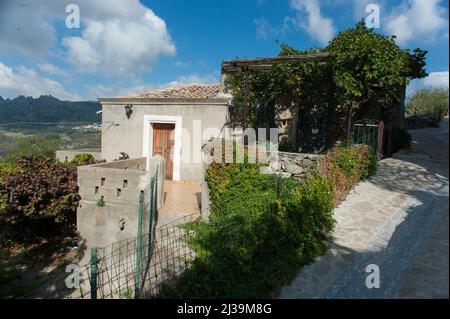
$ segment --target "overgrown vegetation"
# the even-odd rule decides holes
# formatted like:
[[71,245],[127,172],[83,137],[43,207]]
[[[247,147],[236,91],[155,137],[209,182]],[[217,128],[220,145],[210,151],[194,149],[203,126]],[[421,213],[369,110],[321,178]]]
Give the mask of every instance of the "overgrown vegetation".
[[[305,114],[306,118],[299,122],[310,123],[312,127],[323,127],[329,129],[332,123],[331,145],[345,134],[347,119],[351,117],[363,117],[370,107],[377,105],[381,106],[386,118],[382,116],[376,120],[388,121],[391,107],[402,102],[403,97],[401,93],[410,80],[427,76],[424,68],[427,51],[419,49],[403,50],[395,42],[395,37],[378,34],[372,29],[368,29],[362,21],[354,27],[341,32],[323,49],[312,49],[305,51],[300,51],[283,44],[279,56],[320,53],[330,53],[330,59],[325,63],[316,61],[278,64],[269,70],[256,70],[247,75],[244,71],[227,75],[227,83],[235,98],[234,108],[230,111],[234,125],[241,125],[245,118],[251,127],[271,127],[277,108],[288,108],[294,115]],[[244,94],[246,85],[249,89],[248,101],[250,107],[247,115],[243,108]],[[306,139],[309,144],[312,137],[308,135]],[[304,141],[300,135],[299,142]],[[314,116],[309,116],[312,112]]]
[[368,147],[364,145],[359,145],[355,147],[340,147],[325,156],[320,165],[320,173],[331,183],[333,191],[333,203],[336,207],[340,202],[344,200],[351,188],[362,179],[364,179],[374,174],[376,167],[376,154]]
[[0,224],[2,232],[1,241],[8,242],[13,240],[17,242],[30,240],[40,236],[47,237],[56,235],[73,237],[75,233],[75,223],[76,209],[79,199],[77,184],[76,166],[72,164],[63,164],[51,158],[43,158],[27,156],[18,156],[14,164],[6,163],[0,165]]
[[333,205],[358,181],[370,175],[373,171],[374,159],[366,146],[355,148],[341,148],[326,157],[320,167],[312,171],[307,180],[301,181],[291,178],[283,179],[274,175],[260,174],[260,164],[211,164],[207,171],[206,179],[210,189],[211,213],[209,222],[201,221],[189,224],[185,227],[191,231],[187,241],[196,253],[196,258],[182,275],[164,287],[159,296],[163,298],[253,298],[270,297],[276,288],[292,278],[299,267],[310,262],[327,248],[326,239],[334,224],[332,213]]

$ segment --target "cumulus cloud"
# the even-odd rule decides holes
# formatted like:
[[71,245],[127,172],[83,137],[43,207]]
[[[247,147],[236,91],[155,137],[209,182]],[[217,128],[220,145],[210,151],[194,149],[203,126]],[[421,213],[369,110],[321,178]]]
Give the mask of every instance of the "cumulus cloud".
[[445,88],[449,88],[449,71],[444,71],[440,72],[431,72],[428,77],[424,78],[423,81],[424,86],[434,87]]
[[386,29],[388,32],[397,36],[397,40],[400,45],[404,45],[413,40],[433,41],[443,35],[448,38],[448,20],[446,8],[441,4],[442,0],[410,0],[399,7],[393,10],[391,14],[387,17],[386,24]]
[[[81,72],[100,73],[115,76],[124,76],[135,77],[144,72],[149,71],[159,56],[175,54],[176,49],[168,31],[164,20],[159,17],[150,9],[144,6],[137,0],[102,0],[98,1],[84,0],[79,0],[75,2],[80,9],[81,33],[74,29],[67,29],[61,43],[66,52],[67,59]],[[55,25],[65,26],[65,21],[68,14],[65,10],[67,3],[59,0],[21,1],[3,0],[0,12],[0,49],[13,50],[27,56],[40,57],[49,53],[53,48],[57,40],[56,36]]]
[[0,62],[0,91],[7,97],[14,97],[18,95],[23,95],[37,97],[41,95],[51,95],[63,100],[81,100],[81,98],[76,94],[66,91],[60,83],[47,77],[43,77],[34,70],[24,66],[20,66],[14,69],[7,66]]
[[42,63],[37,65],[37,66],[40,71],[50,75],[61,76],[68,76],[68,73],[64,70],[57,66],[53,64],[49,63],[45,62],[47,63]]
[[311,37],[319,42],[323,45],[326,45],[333,37],[336,32],[336,29],[334,25],[332,20],[323,16],[321,12],[320,6],[317,0],[291,0],[291,7],[297,12],[297,16],[294,21],[296,26],[306,31]]
[[407,96],[409,96],[415,91],[424,88],[440,88],[449,89],[449,71],[438,71],[436,72],[431,72],[426,78],[413,80],[410,84],[407,89]]
[[151,10],[145,7],[137,0],[127,1],[127,5],[123,7],[123,1],[119,0],[106,1],[104,6],[99,6],[99,2],[80,1],[80,10],[85,13],[82,17],[85,27],[80,36],[64,37],[62,41],[63,46],[67,48],[69,61],[75,65],[83,72],[101,72],[107,75],[116,75],[134,77],[143,72],[148,71],[158,58],[163,55],[173,55],[177,51],[171,39],[164,21]]

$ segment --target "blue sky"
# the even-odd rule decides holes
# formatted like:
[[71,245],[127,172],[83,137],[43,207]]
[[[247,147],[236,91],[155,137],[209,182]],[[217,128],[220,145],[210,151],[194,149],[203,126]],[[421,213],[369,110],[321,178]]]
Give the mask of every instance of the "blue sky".
[[[95,1],[83,0],[62,1],[58,0],[0,0],[0,96],[12,98],[21,94],[37,97],[42,94],[51,94],[59,98],[75,100],[116,96],[134,92],[152,90],[179,84],[217,82],[220,78],[220,64],[222,60],[238,57],[260,57],[277,55],[280,43],[287,43],[296,48],[324,47],[336,33],[349,27],[368,15],[365,11],[368,4],[376,4],[380,9],[380,27],[377,32],[397,35],[399,45],[404,48],[420,48],[429,50],[427,70],[431,74],[428,78],[412,82],[409,92],[424,86],[448,87],[449,75],[448,59],[449,55],[448,38],[448,0],[397,0],[393,1],[339,0],[232,0],[224,1],[194,0],[190,1],[174,0],[155,1],[147,0],[99,0]],[[76,4],[80,11],[80,28],[67,28],[66,19],[72,12],[65,12],[68,3]]]

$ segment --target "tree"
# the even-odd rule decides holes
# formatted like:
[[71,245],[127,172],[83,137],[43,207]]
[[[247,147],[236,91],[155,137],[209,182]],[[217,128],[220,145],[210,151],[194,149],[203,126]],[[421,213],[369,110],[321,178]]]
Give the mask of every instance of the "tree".
[[409,115],[415,115],[423,113],[429,113],[433,114],[435,118],[439,120],[439,116],[445,108],[448,108],[449,102],[449,90],[441,88],[426,88],[415,91],[407,101],[406,112]]
[[333,79],[336,89],[336,98],[339,103],[339,107],[347,109],[351,108],[358,109],[364,107],[370,99],[376,94],[380,103],[387,107],[394,101],[400,98],[395,94],[399,87],[405,87],[411,79],[424,77],[428,74],[424,71],[426,51],[417,48],[413,50],[402,50],[395,42],[395,36],[388,37],[384,35],[376,34],[373,29],[367,28],[364,22],[360,22],[355,27],[339,33],[330,43],[326,49],[332,56],[333,74]]
[[[260,118],[270,113],[274,105],[288,107],[294,114],[296,110],[303,109],[307,111],[325,112],[330,108],[337,112],[336,118],[340,118],[339,113],[352,117],[358,111],[370,106],[370,101],[375,97],[384,108],[390,108],[395,102],[403,102],[403,97],[398,94],[399,89],[405,87],[411,79],[428,76],[424,68],[427,51],[419,49],[409,50],[402,50],[395,42],[395,38],[375,33],[373,29],[367,28],[364,22],[360,22],[354,27],[339,33],[329,44],[325,49],[313,49],[305,51],[300,51],[283,44],[279,55],[292,55],[325,52],[330,53],[331,59],[325,63],[315,61],[277,64],[270,70],[234,73],[227,76],[227,83],[235,96],[234,115],[234,121],[238,123],[243,120],[238,115],[243,115],[242,108],[244,97],[244,86],[248,87],[250,92],[248,98],[250,106],[249,122],[256,126],[261,122]],[[338,126],[342,126],[343,122],[338,122]]]

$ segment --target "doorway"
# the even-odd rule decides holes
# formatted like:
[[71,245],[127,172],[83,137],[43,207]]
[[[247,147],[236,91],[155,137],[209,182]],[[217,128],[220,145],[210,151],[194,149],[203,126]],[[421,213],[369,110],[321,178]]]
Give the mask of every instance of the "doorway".
[[152,123],[153,131],[153,152],[152,156],[159,155],[164,156],[165,164],[165,175],[166,179],[173,180],[173,168],[174,146],[174,142],[175,124],[157,123]]

